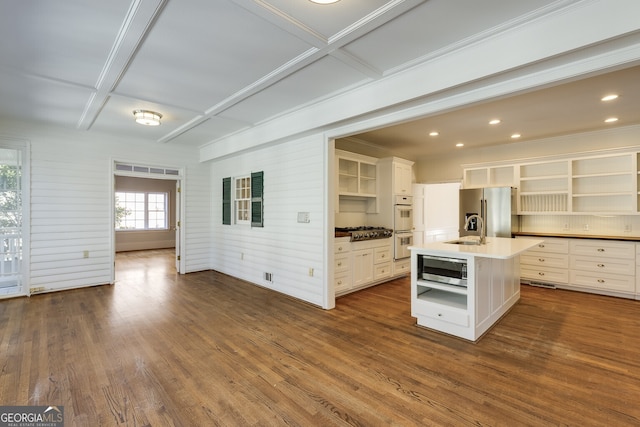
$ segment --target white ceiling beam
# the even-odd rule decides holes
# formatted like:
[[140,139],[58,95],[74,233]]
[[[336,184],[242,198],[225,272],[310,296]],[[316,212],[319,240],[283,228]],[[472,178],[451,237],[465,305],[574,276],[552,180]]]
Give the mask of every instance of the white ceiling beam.
[[[166,143],[240,102],[296,72],[327,55],[334,53],[347,44],[424,2],[427,0],[393,0],[369,14],[330,38],[327,42],[318,34],[282,12],[274,8],[261,0],[230,0],[239,6],[263,18],[282,29],[314,46],[302,54],[279,67],[275,70],[211,107],[206,110],[206,114],[198,119],[192,120],[160,138],[158,142]],[[379,78],[381,74],[372,66],[344,52],[338,52],[335,56],[346,64],[372,78]]]
[[133,0],[115,39],[110,52],[96,83],[95,90],[90,96],[77,125],[78,129],[86,130],[90,129],[102,109],[108,100],[110,95],[129,66],[144,39],[165,5],[167,0],[153,0],[149,1]]

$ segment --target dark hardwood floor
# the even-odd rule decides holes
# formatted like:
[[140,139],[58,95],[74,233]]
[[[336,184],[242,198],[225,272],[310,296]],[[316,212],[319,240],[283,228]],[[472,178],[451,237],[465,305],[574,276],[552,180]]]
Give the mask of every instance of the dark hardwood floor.
[[499,425],[510,426],[640,426],[640,301],[523,286],[521,302],[476,344],[417,327],[410,314],[409,279],[401,279],[338,299],[336,310],[327,311],[215,272],[176,275],[170,250],[117,254],[117,284],[0,301],[0,405],[64,405],[67,426],[263,426],[270,425],[331,426],[432,426]]

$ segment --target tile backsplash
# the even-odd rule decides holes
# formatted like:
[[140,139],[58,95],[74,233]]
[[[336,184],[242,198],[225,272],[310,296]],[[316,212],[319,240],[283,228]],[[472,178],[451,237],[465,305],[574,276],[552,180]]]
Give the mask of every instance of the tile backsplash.
[[606,236],[640,237],[640,216],[608,215],[524,215],[520,217],[520,231],[525,232],[553,233],[564,234]]

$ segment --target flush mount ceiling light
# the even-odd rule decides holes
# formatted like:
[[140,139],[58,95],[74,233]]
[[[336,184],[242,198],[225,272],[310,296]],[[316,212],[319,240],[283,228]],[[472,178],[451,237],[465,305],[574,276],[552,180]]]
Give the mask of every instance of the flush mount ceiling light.
[[488,122],[490,123],[488,124],[492,125],[496,125],[502,122],[501,121],[500,119],[494,119]]
[[439,132],[435,131],[433,131],[428,134],[433,137],[440,135],[439,134]]
[[611,101],[617,99],[619,95],[615,94],[611,94],[606,96],[605,95],[602,99],[601,97],[601,101],[608,102],[606,101]]
[[340,0],[309,0],[313,3],[322,4],[330,4],[338,2]]
[[140,124],[148,126],[157,126],[161,124],[160,119],[162,118],[162,114],[147,110],[143,110],[140,109],[132,111],[135,117],[135,121]]
[[462,147],[465,145],[462,143],[458,143],[454,146],[458,147]]
[[521,134],[517,133],[515,133],[511,135],[512,140],[513,139],[517,139],[521,137]]
[[612,118],[607,118],[605,121],[605,123],[612,123],[618,121],[618,118],[616,117],[610,117]]

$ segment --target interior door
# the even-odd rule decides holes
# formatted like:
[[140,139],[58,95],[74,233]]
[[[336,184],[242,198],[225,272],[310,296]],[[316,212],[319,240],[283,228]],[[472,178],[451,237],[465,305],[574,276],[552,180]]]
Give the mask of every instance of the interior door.
[[180,268],[181,260],[181,215],[181,180],[176,181],[175,204],[175,238],[175,264],[176,272],[179,273],[181,272]]

